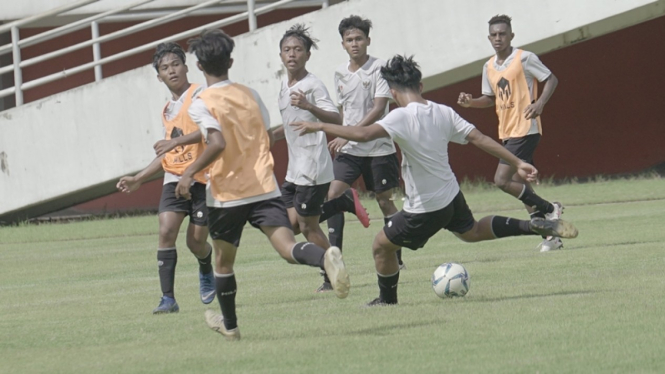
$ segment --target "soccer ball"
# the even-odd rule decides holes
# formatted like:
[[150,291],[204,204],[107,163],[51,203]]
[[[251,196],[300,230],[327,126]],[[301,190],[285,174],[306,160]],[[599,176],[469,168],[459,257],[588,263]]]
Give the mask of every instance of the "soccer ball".
[[444,263],[435,270],[432,276],[431,281],[433,289],[436,295],[442,298],[449,298],[459,296],[465,296],[469,290],[470,284],[469,276],[467,270],[462,265],[455,263]]

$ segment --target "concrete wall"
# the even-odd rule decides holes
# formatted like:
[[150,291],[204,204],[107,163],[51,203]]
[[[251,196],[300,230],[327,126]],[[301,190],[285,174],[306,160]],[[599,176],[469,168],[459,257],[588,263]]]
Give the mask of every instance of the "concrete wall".
[[[479,74],[477,63],[493,53],[486,40],[487,18],[493,14],[506,12],[514,16],[515,45],[527,44],[539,53],[573,43],[569,30],[580,30],[583,39],[595,35],[590,30],[619,28],[663,14],[663,3],[643,0],[605,1],[552,1],[541,3],[537,10],[529,0],[514,1],[503,7],[490,0],[456,4],[452,10],[448,2],[420,0],[416,9],[410,6],[413,2],[393,0],[364,0],[344,3],[283,23],[265,27],[257,32],[236,37],[235,65],[231,72],[232,79],[256,88],[269,106],[274,124],[280,122],[275,102],[283,69],[278,57],[278,41],[286,28],[298,21],[312,25],[312,34],[321,40],[319,52],[315,50],[307,68],[331,86],[333,68],[346,59],[336,28],[340,19],[351,14],[370,16],[374,22],[371,53],[384,58],[397,53],[416,54],[430,89],[442,82],[458,82]],[[162,135],[157,114],[167,97],[164,87],[157,82],[151,67],[144,67],[26,105],[0,114],[0,160],[5,167],[0,174],[0,220],[38,214],[72,205],[110,192],[118,177],[138,171],[152,159],[150,146]],[[201,75],[192,74],[191,81],[201,81]],[[488,9],[480,16],[476,9]]]

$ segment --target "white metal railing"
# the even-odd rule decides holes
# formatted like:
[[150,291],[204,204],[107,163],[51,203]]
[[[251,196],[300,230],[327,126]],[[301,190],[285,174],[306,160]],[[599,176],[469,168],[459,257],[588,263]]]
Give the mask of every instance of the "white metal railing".
[[[168,22],[191,15],[230,0],[211,0],[179,11],[142,13],[142,17],[149,20],[103,36],[99,36],[99,22],[122,19],[122,13],[155,0],[140,0],[134,3],[92,16],[21,40],[19,34],[20,27],[42,19],[55,16],[71,10],[76,9],[101,0],[82,0],[77,2],[0,26],[0,33],[11,31],[11,43],[0,47],[0,55],[12,52],[13,64],[0,68],[0,75],[14,71],[14,86],[0,90],[0,98],[14,94],[17,107],[23,104],[23,91],[87,70],[94,69],[95,81],[103,80],[102,65],[154,48],[160,43],[178,40],[196,35],[206,29],[219,28],[247,19],[250,31],[257,29],[256,16],[281,7],[293,7],[329,6],[329,0],[279,0],[257,8],[255,0],[245,0],[247,11],[176,34],[105,58],[101,58],[101,43],[129,35]],[[93,62],[84,64],[27,82],[23,82],[22,69],[92,45]],[[21,60],[21,49],[86,27],[90,27],[92,39],[26,60]]]

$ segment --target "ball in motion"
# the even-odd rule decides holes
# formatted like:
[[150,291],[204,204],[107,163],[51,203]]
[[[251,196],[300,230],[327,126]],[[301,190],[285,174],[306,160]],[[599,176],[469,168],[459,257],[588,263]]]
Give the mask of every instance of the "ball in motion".
[[433,289],[436,295],[442,298],[460,297],[466,295],[470,286],[470,282],[468,272],[462,265],[455,263],[444,263],[435,270],[432,276],[431,281]]

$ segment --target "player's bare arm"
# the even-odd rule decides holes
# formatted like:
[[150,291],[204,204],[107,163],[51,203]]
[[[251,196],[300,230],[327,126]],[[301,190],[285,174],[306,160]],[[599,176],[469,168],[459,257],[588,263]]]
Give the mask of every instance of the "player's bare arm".
[[472,144],[485,152],[505,161],[517,168],[517,172],[525,179],[528,181],[537,183],[537,177],[538,171],[534,166],[523,161],[514,155],[501,145],[475,128],[467,135],[466,139]]
[[493,96],[483,95],[477,98],[473,98],[471,94],[461,92],[458,98],[457,104],[461,106],[467,108],[484,108],[491,107],[495,105],[495,97]]
[[289,125],[292,126],[302,135],[319,131],[322,131],[329,135],[360,142],[366,142],[380,138],[389,137],[389,135],[382,126],[375,124],[366,127],[346,126],[339,126],[334,124],[309,122],[296,122]]
[[183,173],[176,187],[175,193],[177,198],[182,197],[188,200],[191,198],[190,188],[192,184],[194,175],[205,168],[218,158],[225,148],[226,144],[223,136],[221,132],[215,129],[208,129],[207,142],[205,150]]
[[152,176],[159,172],[163,170],[162,162],[163,156],[158,156],[145,168],[140,172],[134,176],[125,176],[120,179],[116,186],[116,187],[120,192],[129,193],[133,192],[139,189],[142,184],[143,183]]
[[159,141],[155,143],[153,147],[157,156],[163,155],[169,152],[175,148],[181,146],[200,143],[201,139],[201,135],[200,131],[196,131],[189,134],[175,138],[171,139],[164,139]]
[[291,99],[291,105],[295,106],[301,109],[306,110],[313,114],[316,117],[323,122],[336,124],[341,125],[342,123],[342,118],[338,112],[326,111],[322,109],[311,103],[307,100],[304,92],[300,90],[292,92],[290,95]]
[[530,105],[525,109],[524,114],[526,119],[531,119],[539,117],[542,113],[545,105],[549,100],[553,94],[558,84],[558,78],[552,73],[545,82],[544,88],[542,93],[539,99],[534,103]]
[[[378,97],[373,99],[373,107],[362,120],[355,125],[357,127],[363,127],[371,125],[375,123],[382,118],[385,112],[385,109],[388,104],[388,98],[384,97]],[[348,144],[348,140],[341,138],[336,138],[329,143],[328,147],[331,153],[338,152],[347,142]]]

